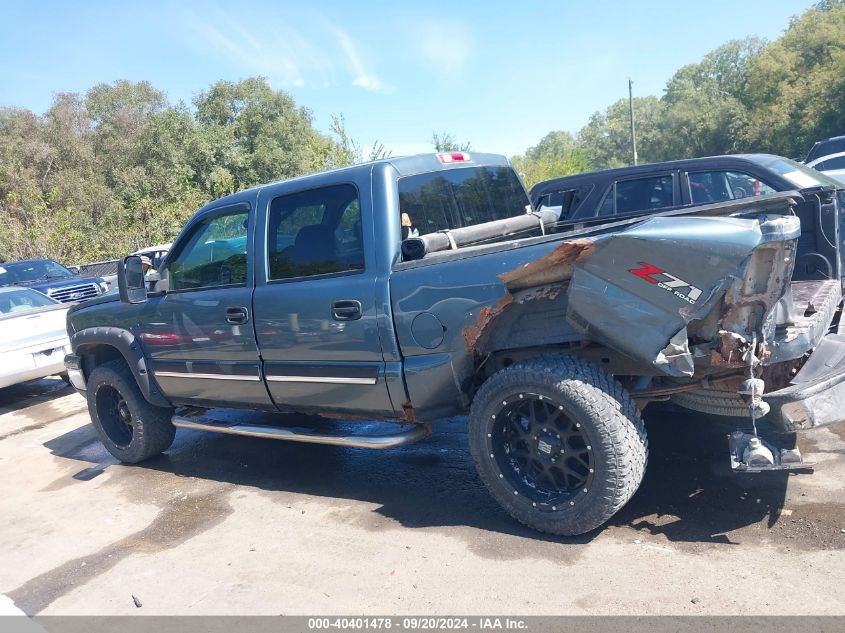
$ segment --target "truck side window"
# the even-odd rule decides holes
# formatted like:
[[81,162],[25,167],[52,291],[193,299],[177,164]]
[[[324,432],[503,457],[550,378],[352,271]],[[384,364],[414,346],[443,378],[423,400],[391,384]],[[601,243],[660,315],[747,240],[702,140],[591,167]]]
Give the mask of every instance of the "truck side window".
[[690,191],[690,199],[695,204],[716,202],[773,193],[775,190],[760,180],[744,173],[726,171],[690,172],[688,176]]
[[606,195],[597,215],[600,217],[606,216],[610,216],[614,214],[615,189],[616,189],[615,183],[611,185],[610,189]]
[[277,197],[271,203],[269,216],[268,249],[269,280],[278,280],[359,270],[364,269],[364,256],[360,201],[357,189],[352,185],[337,185]]
[[612,186],[598,211],[597,216],[602,217],[616,214],[620,215],[669,208],[674,205],[673,176],[668,174],[627,180],[618,180]]
[[566,219],[572,217],[586,197],[590,194],[595,186],[591,184],[576,187],[553,192],[545,195],[537,204],[537,208],[561,206],[560,219]]
[[186,243],[169,266],[169,287],[171,291],[234,285],[245,285],[247,276],[247,264],[246,251],[248,211],[242,210],[236,212],[209,218],[196,227]]
[[615,189],[616,199],[616,211],[618,215],[665,208],[673,206],[673,179],[671,175],[662,175],[654,177],[633,180],[617,181]]

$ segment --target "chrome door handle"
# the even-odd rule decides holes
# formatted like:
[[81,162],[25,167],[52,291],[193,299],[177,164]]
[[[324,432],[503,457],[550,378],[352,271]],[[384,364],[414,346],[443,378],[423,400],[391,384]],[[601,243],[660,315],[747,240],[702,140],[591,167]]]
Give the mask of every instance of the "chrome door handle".
[[225,316],[227,323],[235,325],[236,324],[244,324],[248,322],[249,318],[248,308],[243,307],[230,307],[225,309]]
[[338,300],[333,303],[331,309],[333,319],[340,321],[346,321],[357,320],[362,317],[362,307],[360,302],[356,300]]

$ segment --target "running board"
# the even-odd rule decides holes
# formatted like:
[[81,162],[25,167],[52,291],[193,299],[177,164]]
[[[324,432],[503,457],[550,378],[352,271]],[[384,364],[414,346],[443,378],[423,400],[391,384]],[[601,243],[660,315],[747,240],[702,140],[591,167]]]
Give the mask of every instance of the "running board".
[[411,428],[403,432],[379,435],[319,435],[307,429],[290,428],[262,425],[238,423],[226,423],[202,417],[174,415],[171,421],[175,427],[237,435],[298,442],[375,449],[385,449],[408,445],[426,438],[431,434],[427,425],[416,424]]

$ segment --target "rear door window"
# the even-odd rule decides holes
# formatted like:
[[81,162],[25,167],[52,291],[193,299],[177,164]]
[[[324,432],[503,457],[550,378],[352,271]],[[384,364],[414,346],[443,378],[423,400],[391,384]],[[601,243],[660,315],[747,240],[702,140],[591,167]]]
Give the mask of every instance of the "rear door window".
[[814,168],[821,171],[824,170],[832,170],[845,169],[845,156],[831,158],[816,164]]
[[688,173],[688,179],[690,190],[690,198],[693,204],[704,204],[774,193],[774,189],[759,179],[742,172],[716,170],[712,171]]
[[269,279],[278,280],[364,270],[363,234],[361,220],[361,207],[357,189],[352,184],[343,184],[276,197],[271,203],[269,217],[269,246],[268,251]]
[[674,179],[672,174],[662,174],[654,176],[627,180],[618,180],[612,186],[598,211],[598,216],[623,215],[670,208],[675,206],[674,189]]

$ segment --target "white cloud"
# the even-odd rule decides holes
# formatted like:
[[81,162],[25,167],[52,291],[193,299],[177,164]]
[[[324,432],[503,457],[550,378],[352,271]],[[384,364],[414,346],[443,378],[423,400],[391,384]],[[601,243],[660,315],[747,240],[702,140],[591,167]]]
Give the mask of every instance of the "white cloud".
[[471,31],[463,22],[455,20],[427,20],[414,26],[415,35],[418,39],[419,53],[431,70],[448,81],[456,81],[461,78],[473,51],[473,37]]
[[[317,26],[312,23],[310,31],[286,26],[267,16],[247,15],[239,14],[237,18],[220,10],[201,15],[182,11],[182,21],[195,35],[195,47],[241,68],[247,72],[266,76],[272,83],[287,87],[300,87],[306,84],[328,88],[338,84],[338,70],[350,74],[352,84],[370,92],[388,93],[393,91],[393,87],[382,79],[369,67],[365,54],[349,33],[334,24],[323,22]],[[257,38],[246,25],[262,22],[268,24]],[[326,40],[326,29],[336,38],[337,47],[314,44]]]
[[348,33],[333,25],[329,27],[335,35],[344,53],[348,67],[353,76],[352,84],[372,92],[383,93],[392,92],[392,87],[383,81],[366,67],[357,45]]
[[315,74],[324,84],[332,70],[330,61],[304,37],[295,30],[279,25],[272,29],[263,31],[261,39],[256,38],[249,29],[232,16],[221,11],[217,11],[209,15],[185,14],[185,22],[197,37],[196,45],[221,57],[251,73],[259,74],[268,78],[271,82],[287,86],[300,87],[306,84],[306,74],[311,80]]

